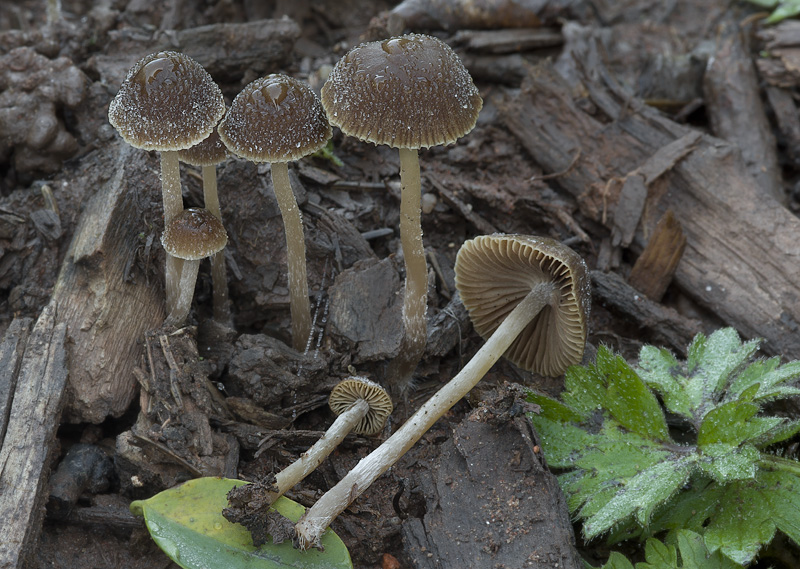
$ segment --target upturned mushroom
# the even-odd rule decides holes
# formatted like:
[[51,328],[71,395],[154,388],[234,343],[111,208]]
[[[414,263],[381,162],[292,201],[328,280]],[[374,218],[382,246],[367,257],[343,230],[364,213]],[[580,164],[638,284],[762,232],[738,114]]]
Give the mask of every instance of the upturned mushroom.
[[347,135],[376,144],[384,144],[399,149],[401,186],[400,232],[406,275],[402,315],[404,334],[399,354],[389,367],[388,380],[403,390],[409,383],[415,368],[422,357],[427,338],[426,312],[427,306],[427,271],[422,239],[421,216],[421,186],[418,153],[419,148],[451,144],[473,129],[482,106],[482,99],[469,73],[453,50],[438,38],[420,34],[411,34],[376,42],[363,43],[351,50],[336,64],[321,91],[321,100],[331,123]]
[[[225,106],[221,90],[202,66],[183,53],[163,51],[143,57],[130,69],[117,94],[110,103],[108,113],[109,121],[128,144],[140,149],[161,151],[162,192],[165,228],[183,209],[179,164],[177,151],[194,146],[209,136],[225,112]],[[165,273],[167,313],[173,312],[177,300],[182,262],[168,254]]]
[[590,298],[589,279],[584,261],[571,249],[551,239],[519,235],[492,235],[478,237],[465,243],[459,251],[455,265],[456,284],[476,328],[488,340],[460,372],[425,403],[387,440],[362,460],[337,484],[327,492],[308,510],[295,526],[298,545],[303,549],[318,545],[322,533],[332,520],[412,447],[439,418],[474,387],[497,360],[504,355],[521,367],[545,375],[561,375],[569,365],[580,363],[585,345]]
[[296,461],[275,475],[272,488],[271,503],[273,502],[315,470],[345,438],[347,434],[375,435],[381,431],[393,409],[391,399],[386,391],[378,384],[364,377],[352,376],[342,381],[335,386],[329,398],[329,406],[337,418],[323,436]]
[[252,161],[270,163],[273,186],[284,223],[287,247],[287,259],[292,325],[292,340],[294,348],[300,351],[305,349],[311,335],[311,320],[307,278],[305,243],[300,210],[292,190],[288,173],[288,162],[298,160],[323,148],[331,136],[331,129],[319,100],[310,86],[294,78],[279,74],[272,74],[248,84],[235,98],[228,112],[218,127],[220,138],[233,154]]
[[[203,182],[204,202],[204,207],[222,222],[222,217],[218,193],[216,170],[216,165],[224,161],[228,155],[227,147],[223,144],[215,129],[206,139],[188,149],[180,150],[177,155],[181,161],[201,168]],[[212,292],[213,296],[213,318],[219,322],[227,322],[230,318],[230,312],[228,304],[228,292],[225,257],[223,250],[214,254],[211,258]]]
[[189,314],[200,262],[203,258],[212,256],[223,249],[227,242],[227,234],[220,220],[205,208],[189,208],[174,217],[166,227],[161,240],[163,246],[167,253],[184,261],[184,265],[179,283],[179,293],[174,309],[168,314],[165,324],[171,326],[180,326]]

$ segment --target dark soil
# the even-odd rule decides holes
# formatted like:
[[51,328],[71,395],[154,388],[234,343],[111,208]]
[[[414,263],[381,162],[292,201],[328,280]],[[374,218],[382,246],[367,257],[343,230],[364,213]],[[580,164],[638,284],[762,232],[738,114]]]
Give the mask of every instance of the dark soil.
[[[481,8],[508,2],[429,0],[429,17],[407,14],[404,22],[388,14],[397,2],[369,0],[310,1],[172,0],[168,2],[63,0],[61,21],[47,25],[43,0],[19,0],[0,4],[0,336],[17,317],[36,317],[52,297],[63,266],[93,267],[109,262],[109,252],[79,260],[70,246],[96,195],[121,170],[133,191],[114,206],[135,212],[120,231],[130,233],[114,264],[122,282],[138,288],[146,314],[131,317],[143,331],[119,350],[127,364],[125,377],[105,378],[88,363],[95,348],[79,333],[98,317],[85,314],[70,330],[70,385],[57,441],[60,462],[78,442],[100,448],[113,465],[97,483],[86,480],[60,510],[51,504],[30,567],[166,567],[171,564],[127,510],[127,504],[194,476],[214,474],[255,480],[284,467],[312,444],[333,420],[325,404],[332,385],[356,371],[380,382],[401,341],[399,321],[403,266],[399,243],[399,161],[396,151],[334,133],[333,152],[340,162],[317,156],[292,165],[291,171],[306,225],[309,281],[319,332],[304,355],[291,349],[283,228],[266,167],[233,158],[218,167],[222,212],[230,238],[227,256],[232,318],[228,326],[211,321],[210,268],[202,266],[189,326],[176,332],[158,329],[163,318],[160,184],[158,154],[129,150],[107,122],[107,108],[128,68],[142,56],[177,43],[210,70],[229,103],[247,82],[267,73],[284,72],[309,82],[318,92],[333,64],[353,45],[401,31],[429,32],[449,42],[464,59],[485,101],[476,129],[453,145],[421,151],[425,245],[429,260],[429,340],[412,388],[395,392],[396,409],[382,437],[349,437],[332,458],[287,495],[308,506],[396,428],[476,351],[481,344],[455,291],[453,266],[460,244],[475,235],[495,232],[545,235],[570,244],[593,269],[606,269],[596,280],[586,361],[601,342],[633,359],[644,342],[660,343],[679,353],[696,332],[737,324],[745,335],[760,328],[731,320],[722,300],[710,300],[701,288],[663,276],[662,296],[649,301],[625,283],[643,247],[638,239],[607,245],[625,228],[606,222],[605,208],[625,191],[614,185],[625,153],[616,147],[565,150],[561,169],[533,154],[506,114],[524,79],[551,62],[571,80],[578,108],[604,121],[601,108],[583,91],[576,73],[601,74],[576,46],[594,33],[604,67],[636,101],[647,100],[674,123],[714,134],[702,78],[723,22],[742,22],[754,9],[721,1],[627,2],[520,2],[516,16]],[[535,376],[501,360],[467,398],[456,405],[394,468],[382,477],[333,524],[361,567],[507,567],[560,566],[572,558],[572,529],[562,500],[525,420],[518,383],[556,395],[564,379]],[[777,166],[777,200],[797,212],[795,142],[776,107],[766,106]],[[264,26],[238,32],[255,38],[231,59],[221,60],[223,34],[207,36],[200,26],[252,23],[274,18],[271,43],[259,36]],[[604,166],[606,187],[576,191],[562,179],[590,157]],[[797,100],[797,86],[759,75],[758,105],[786,94]],[[203,206],[200,169],[182,166],[185,206]],[[750,57],[762,46],[756,19],[743,23]],[[606,552],[586,547],[580,552],[595,565],[605,561]],[[91,395],[108,383],[111,394],[101,400]],[[508,36],[523,24],[528,36]],[[607,121],[609,131],[624,121]]]

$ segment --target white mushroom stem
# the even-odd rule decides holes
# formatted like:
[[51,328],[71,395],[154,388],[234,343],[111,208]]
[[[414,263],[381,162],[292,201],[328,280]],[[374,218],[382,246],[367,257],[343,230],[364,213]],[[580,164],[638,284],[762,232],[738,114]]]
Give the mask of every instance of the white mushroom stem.
[[403,390],[410,384],[414,370],[422,357],[427,339],[427,323],[426,319],[427,299],[427,269],[422,238],[421,215],[421,186],[418,153],[416,149],[399,148],[399,152],[401,167],[400,172],[401,184],[400,231],[406,275],[402,312],[404,335],[398,355],[392,362],[388,374],[390,382]]
[[183,262],[183,267],[179,283],[179,292],[174,309],[169,313],[165,322],[166,326],[178,326],[182,325],[188,316],[191,307],[200,260],[187,260]]
[[295,197],[292,191],[286,162],[271,163],[271,171],[273,186],[284,224],[287,247],[288,282],[290,294],[290,307],[292,323],[292,339],[293,347],[300,352],[304,351],[311,332],[311,319],[306,267],[306,255],[304,235],[301,214]]
[[[164,212],[164,226],[166,227],[173,218],[180,214],[183,210],[179,160],[177,151],[161,151],[162,197]],[[166,257],[165,280],[166,311],[169,315],[174,312],[180,293],[180,283],[183,261],[167,253]]]
[[[211,258],[212,292],[213,298],[213,318],[218,322],[227,322],[230,318],[230,311],[228,305],[228,290],[225,258],[223,250],[214,254]],[[204,207],[222,222],[222,219],[217,187],[216,165],[204,165],[202,169],[204,196]]]
[[318,546],[322,533],[338,515],[415,444],[436,421],[475,386],[491,367],[506,351],[515,339],[546,305],[554,301],[556,289],[553,283],[543,283],[536,286],[511,312],[463,369],[424,404],[388,439],[362,460],[337,484],[322,496],[300,519],[295,527],[300,549],[306,549]]
[[287,491],[301,481],[318,467],[368,413],[371,405],[364,399],[358,399],[345,411],[339,415],[322,437],[297,460],[275,475],[274,484],[278,491],[271,494],[271,502],[275,501]]

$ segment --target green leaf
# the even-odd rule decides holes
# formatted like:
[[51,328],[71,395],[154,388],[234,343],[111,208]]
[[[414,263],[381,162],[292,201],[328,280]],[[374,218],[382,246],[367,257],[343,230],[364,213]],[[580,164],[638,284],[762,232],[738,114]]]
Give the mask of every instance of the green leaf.
[[682,373],[682,366],[669,351],[646,345],[640,350],[639,361],[639,374],[648,386],[660,393],[668,410],[687,419],[693,419],[692,402],[684,394],[684,389],[682,382],[686,381]]
[[646,526],[654,509],[668,500],[687,481],[696,456],[680,457],[657,463],[632,477],[626,483],[608,502],[584,523],[584,534],[588,540],[607,531],[614,525],[634,514],[637,521],[641,526]]
[[682,530],[677,533],[677,541],[683,569],[737,569],[742,566],[723,556],[718,552],[713,553],[707,548],[702,535],[688,530]]
[[556,400],[540,394],[530,391],[526,398],[528,402],[535,403],[540,407],[540,411],[539,415],[549,420],[562,423],[573,422],[581,422],[582,416],[566,405]]
[[[185,569],[353,569],[349,554],[344,544],[330,529],[321,538],[325,551],[313,550],[302,552],[293,548],[289,541],[277,545],[271,543],[258,548],[253,547],[249,531],[240,525],[231,523],[222,516],[221,512],[227,505],[227,494],[230,489],[246,483],[238,480],[208,477],[189,481],[180,486],[162,492],[146,500],[132,502],[131,510],[134,514],[143,515],[149,532],[158,545],[172,560]],[[295,523],[305,510],[302,506],[282,496],[274,505],[274,509]]]
[[600,569],[634,569],[633,564],[623,555],[617,552],[612,552],[609,557],[608,561]]
[[636,373],[621,356],[612,356],[608,350],[598,354],[597,367],[606,377],[608,385],[606,399],[608,412],[622,425],[629,430],[645,437],[662,441],[669,439],[667,426],[662,409],[655,396]]
[[736,400],[717,407],[708,412],[703,420],[698,435],[698,445],[702,448],[710,444],[723,443],[737,445],[759,437],[767,433],[781,424],[784,420],[778,417],[754,417],[759,410],[759,406],[753,403]]
[[721,443],[708,445],[703,448],[703,458],[697,462],[701,470],[713,478],[716,482],[723,484],[737,480],[751,479],[755,476],[761,454],[754,446],[748,445],[741,447]]
[[766,20],[766,23],[771,24],[777,23],[787,18],[799,15],[800,13],[800,0],[784,0],[779,5]]

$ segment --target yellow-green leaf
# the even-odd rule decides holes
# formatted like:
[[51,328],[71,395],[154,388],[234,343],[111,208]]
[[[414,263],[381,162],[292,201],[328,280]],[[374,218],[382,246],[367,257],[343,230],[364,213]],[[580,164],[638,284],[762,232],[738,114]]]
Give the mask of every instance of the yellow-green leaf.
[[[237,480],[208,477],[189,481],[178,487],[164,491],[146,500],[136,501],[131,504],[131,512],[144,516],[149,532],[158,545],[172,560],[185,569],[352,569],[350,556],[343,542],[329,528],[322,537],[323,551],[313,549],[305,552],[294,549],[289,540],[279,544],[268,543],[258,548],[253,546],[249,531],[241,525],[231,523],[222,516],[221,512],[227,505],[227,493],[231,488],[247,483]],[[295,523],[304,512],[304,507],[282,496],[272,507]]]

